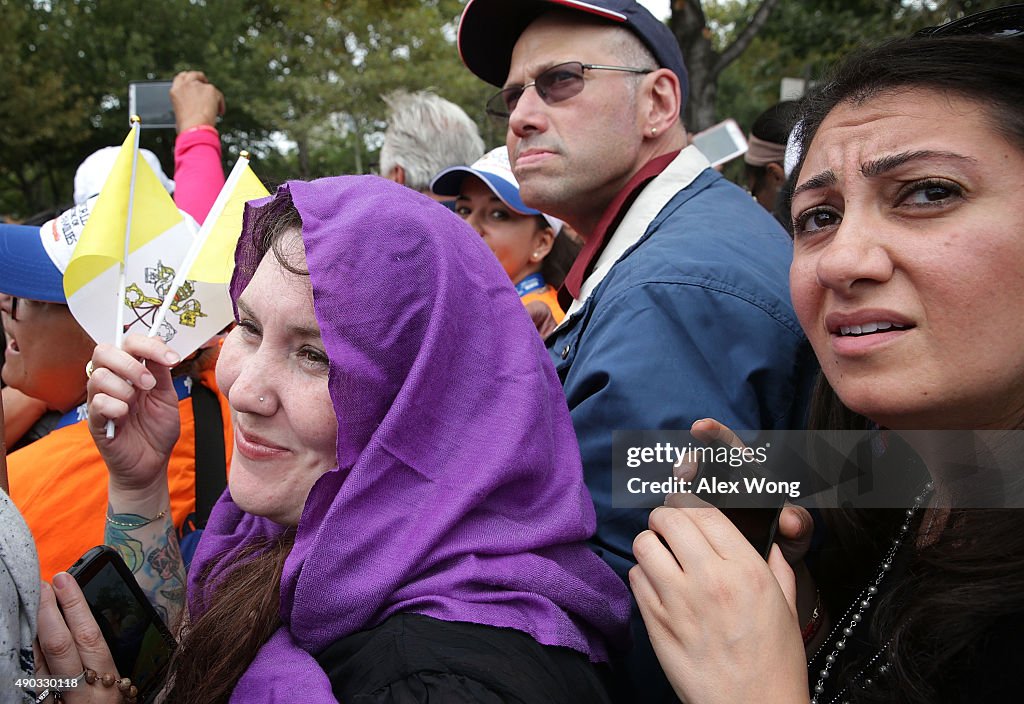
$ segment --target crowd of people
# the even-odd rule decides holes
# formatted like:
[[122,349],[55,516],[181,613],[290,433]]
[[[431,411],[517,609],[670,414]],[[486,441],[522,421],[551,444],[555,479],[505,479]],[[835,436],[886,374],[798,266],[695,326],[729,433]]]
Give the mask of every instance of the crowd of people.
[[[127,336],[122,346],[95,344],[69,311],[62,280],[70,256],[44,227],[0,226],[0,317],[5,335],[0,492],[0,702],[684,702],[688,703],[1013,702],[1024,604],[1024,537],[1017,430],[1024,421],[1024,330],[1016,309],[1024,299],[1024,205],[1024,4],[979,13],[847,56],[808,98],[769,107],[751,126],[744,188],[725,179],[692,144],[681,119],[690,87],[678,42],[668,27],[633,0],[469,0],[460,21],[457,46],[467,69],[496,88],[486,112],[507,126],[506,143],[487,151],[472,120],[456,105],[428,91],[391,93],[379,176],[344,175],[281,184],[271,196],[247,203],[229,290],[236,322],[184,360],[158,337]],[[808,430],[830,439],[856,433],[851,472],[903,487],[886,509],[842,503],[827,486],[815,503],[776,510],[774,540],[764,557],[728,514],[684,490],[637,509],[619,503],[618,431],[689,431],[695,441],[740,449],[758,431]],[[155,684],[122,670],[76,580],[65,570],[101,542],[114,548],[178,643]],[[201,71],[179,73],[170,89],[177,122],[173,181],[155,169],[180,210],[202,223],[224,182],[217,122],[226,100]],[[76,207],[89,208],[113,163],[103,149],[85,160],[75,180]],[[680,462],[676,479],[694,480],[696,467]]]

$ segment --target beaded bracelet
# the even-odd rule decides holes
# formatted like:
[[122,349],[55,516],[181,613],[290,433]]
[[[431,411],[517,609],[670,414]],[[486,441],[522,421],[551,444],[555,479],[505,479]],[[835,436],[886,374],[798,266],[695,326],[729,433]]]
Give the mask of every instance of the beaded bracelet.
[[94,670],[87,668],[85,670],[85,681],[91,685],[99,680],[106,689],[116,685],[124,704],[136,704],[139,691],[137,686],[134,685],[128,677],[116,678],[114,674],[107,673],[100,675]]
[[816,590],[816,599],[815,606],[809,621],[801,630],[801,635],[805,646],[811,642],[817,634],[823,622],[823,613],[820,590]]

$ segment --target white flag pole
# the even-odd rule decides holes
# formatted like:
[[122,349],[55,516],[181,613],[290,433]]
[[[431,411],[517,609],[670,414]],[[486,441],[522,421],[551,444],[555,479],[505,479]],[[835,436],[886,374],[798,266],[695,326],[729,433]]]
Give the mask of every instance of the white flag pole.
[[156,315],[148,333],[149,338],[156,336],[162,324],[178,290],[185,282],[192,267],[198,257],[217,221],[221,217],[234,189],[249,163],[249,152],[241,151],[239,157],[204,221],[183,261],[176,272],[168,293],[165,297]]
[[[134,136],[133,141],[132,167],[131,172],[123,255],[119,267],[119,282],[117,295],[115,345],[119,349],[123,348],[124,328],[124,301],[126,294],[127,283],[126,264],[129,256],[131,231],[132,227],[134,198],[139,150],[141,119],[136,115],[132,115],[130,120]],[[106,439],[112,439],[115,434],[114,420],[108,420],[105,427]]]

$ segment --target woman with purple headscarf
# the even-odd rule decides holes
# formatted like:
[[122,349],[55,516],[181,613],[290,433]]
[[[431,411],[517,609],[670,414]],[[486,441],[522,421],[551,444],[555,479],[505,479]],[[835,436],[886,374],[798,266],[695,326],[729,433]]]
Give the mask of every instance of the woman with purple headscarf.
[[[231,404],[236,436],[228,489],[214,509],[189,574],[186,625],[171,675],[169,701],[302,702],[508,701],[587,702],[607,700],[602,664],[627,643],[628,599],[622,583],[582,542],[593,532],[595,519],[566,405],[549,358],[499,264],[477,235],[445,208],[403,187],[372,177],[343,177],[283,185],[274,197],[248,204],[231,288],[238,324],[225,342],[218,365],[218,383]],[[165,456],[177,434],[177,403],[168,374],[169,350],[156,339],[129,338],[123,351],[98,346],[89,388],[91,425],[110,470],[109,523],[130,534],[147,563],[138,573],[145,589],[175,623],[185,597],[173,530],[166,518]],[[59,624],[40,636],[44,652],[69,635],[81,644],[46,660],[52,675],[110,671],[109,654],[87,646],[57,618],[53,592],[46,591],[42,610]],[[70,623],[77,623],[74,580],[58,574],[53,585]],[[65,691],[67,701],[110,701],[116,690],[94,686]],[[103,436],[107,418],[118,427],[113,440]]]

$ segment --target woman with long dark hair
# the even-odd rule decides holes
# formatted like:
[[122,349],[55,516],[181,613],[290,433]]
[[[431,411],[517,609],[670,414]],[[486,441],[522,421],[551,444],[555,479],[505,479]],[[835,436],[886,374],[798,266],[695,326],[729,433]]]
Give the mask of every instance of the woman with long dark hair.
[[[218,381],[232,408],[235,436],[228,490],[215,507],[189,572],[186,622],[166,702],[345,701],[378,702],[457,701],[591,702],[607,700],[602,664],[626,637],[629,600],[619,579],[582,542],[594,531],[594,511],[582,478],[579,454],[557,377],[532,323],[488,248],[456,215],[424,196],[373,176],[287,183],[272,199],[248,204],[231,287],[238,323],[225,342],[217,367]],[[153,599],[166,607],[172,621],[185,599],[175,539],[166,518],[166,453],[178,431],[166,347],[154,339],[129,338],[124,351],[98,346],[89,388],[91,428],[110,470],[109,538],[148,557],[139,573]],[[82,636],[89,620],[75,610],[77,590],[67,575],[58,575],[45,595],[40,640],[49,674],[87,671],[86,682],[111,673],[110,655]],[[108,701],[112,693],[96,684],[63,692],[66,701]],[[107,418],[118,426],[113,440],[102,433]],[[55,590],[73,634],[56,614]]]
[[[979,15],[850,57],[804,109],[792,204],[794,255],[790,281],[795,310],[822,366],[815,426],[820,429],[877,428],[881,456],[897,441],[912,448],[930,475],[893,522],[891,513],[863,511],[833,521],[817,571],[826,618],[804,624],[796,617],[794,575],[776,548],[766,566],[716,509],[656,509],[650,527],[668,541],[669,551],[648,531],[634,544],[639,564],[630,579],[661,661],[682,700],[693,702],[1019,702],[1024,630],[1024,511],[995,507],[1020,506],[1019,430],[1024,423],[1024,80],[1024,8],[1017,6]],[[982,463],[978,449],[985,445],[1000,463]],[[844,585],[837,589],[835,563],[844,561]],[[805,656],[800,632],[812,643]]]

